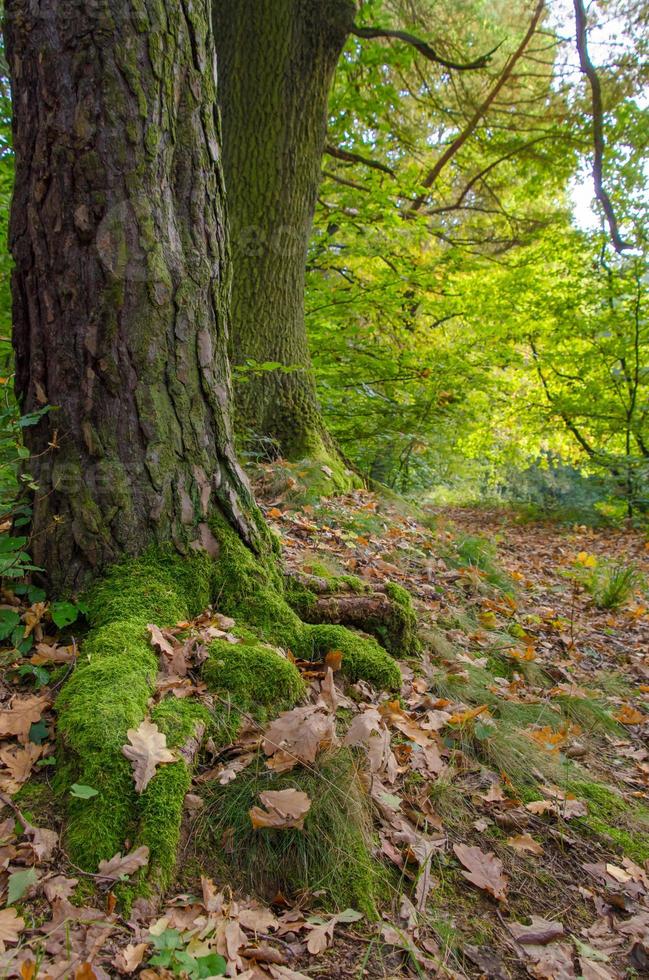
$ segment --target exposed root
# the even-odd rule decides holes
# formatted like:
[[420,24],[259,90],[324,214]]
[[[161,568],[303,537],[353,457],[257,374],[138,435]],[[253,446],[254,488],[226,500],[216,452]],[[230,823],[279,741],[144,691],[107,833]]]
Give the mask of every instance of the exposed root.
[[[67,811],[66,848],[74,864],[89,872],[127,846],[146,844],[151,852],[146,877],[122,890],[124,898],[165,890],[173,878],[185,796],[203,733],[209,733],[215,744],[228,744],[236,735],[241,709],[263,719],[295,704],[306,692],[297,668],[278,648],[305,659],[321,659],[333,649],[342,652],[342,672],[352,681],[363,679],[381,689],[398,690],[401,679],[397,663],[377,640],[335,623],[304,623],[290,604],[275,554],[261,560],[248,550],[231,527],[219,518],[211,525],[220,548],[216,561],[202,553],[184,557],[171,550],[154,552],[115,565],[87,596],[89,629],[76,670],[60,694],[57,704],[61,757],[56,787],[65,797]],[[212,713],[196,701],[168,697],[151,710],[151,717],[178,753],[178,761],[161,767],[141,795],[135,793],[130,765],[122,753],[129,728],[137,728],[149,711],[159,666],[146,629],[150,622],[164,627],[195,617],[211,603],[235,618],[241,643],[212,642],[204,670],[206,685],[233,705],[232,713],[220,703]],[[355,598],[369,599],[373,611],[374,632],[397,653],[397,635],[402,637],[399,652],[406,651],[406,633],[414,618],[407,592],[391,593],[387,591]],[[361,805],[348,786],[335,803],[361,851],[360,826],[352,812]],[[335,864],[339,845],[320,843],[316,863],[326,878],[327,853]],[[69,788],[74,782],[93,787],[99,794],[88,799],[70,797]],[[352,612],[338,618],[354,621]]]

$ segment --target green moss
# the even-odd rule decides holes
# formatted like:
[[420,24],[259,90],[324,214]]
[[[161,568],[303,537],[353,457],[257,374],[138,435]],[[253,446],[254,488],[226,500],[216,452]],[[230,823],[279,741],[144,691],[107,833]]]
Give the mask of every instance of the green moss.
[[[100,859],[108,859],[125,846],[126,839],[136,840],[139,803],[134,791],[131,766],[121,752],[129,729],[137,727],[146,715],[157,672],[157,659],[148,639],[146,627],[150,621],[166,626],[200,612],[209,603],[212,562],[205,555],[195,554],[186,558],[167,550],[151,551],[141,557],[116,564],[86,595],[90,628],[77,668],[57,699],[58,731],[65,758],[55,781],[67,804],[66,846],[73,861],[85,870],[94,871]],[[180,737],[196,720],[196,707],[179,701],[172,711],[165,704],[158,706],[157,715],[170,731]],[[74,781],[98,790],[98,795],[86,801],[69,796],[69,787]],[[177,819],[177,808],[170,807],[169,819]]]
[[216,572],[218,608],[246,626],[233,630],[248,641],[254,638],[290,651],[297,657],[308,659],[321,658],[331,650],[341,650],[343,654],[342,670],[351,681],[363,679],[380,688],[399,689],[401,681],[398,667],[376,641],[340,626],[305,624],[291,607],[284,589],[284,582],[274,561],[269,562],[252,554],[223,520],[217,520],[211,525],[221,547]]
[[189,790],[191,783],[191,771],[183,760],[174,763],[161,766],[141,797],[139,809],[138,843],[147,845],[150,850],[149,864],[152,870],[150,877],[159,888],[166,889],[171,883],[175,869],[185,795]]
[[366,637],[344,627],[336,625],[321,624],[308,627],[314,656],[320,660],[331,650],[340,650],[342,654],[342,670],[345,676],[353,682],[363,679],[382,690],[399,691],[401,686],[401,675],[398,666],[389,654],[372,637]]
[[[371,829],[368,800],[358,778],[352,754],[346,749],[318,760],[314,769],[299,768],[280,776],[268,771],[260,760],[259,772],[251,766],[225,787],[210,785],[206,792],[206,831],[212,843],[210,849],[216,860],[218,874],[268,900],[279,891],[291,898],[302,892],[319,893],[319,901],[338,909],[353,906],[371,916],[376,915],[374,895],[378,872],[370,855]],[[312,802],[303,830],[253,830],[248,810],[259,803],[260,791],[295,788],[307,793]],[[228,841],[227,849],[221,845],[224,839]]]
[[577,822],[596,835],[609,840],[631,858],[641,864],[649,859],[649,809],[634,802],[625,799],[610,788],[600,783],[583,780],[575,780],[568,783],[568,788],[579,799],[585,800],[588,805],[588,815]]
[[131,620],[169,624],[199,614],[211,601],[214,564],[206,554],[199,553],[183,556],[171,549],[152,549],[140,557],[119,562],[112,566],[104,577],[91,588],[85,598],[89,609],[88,616],[93,627],[116,621]]
[[189,739],[195,735],[197,729],[201,724],[207,731],[213,723],[212,716],[206,707],[196,701],[186,698],[180,699],[169,696],[162,701],[151,711],[151,719],[166,736],[167,740],[167,745],[171,748],[185,745]]
[[407,590],[398,584],[389,582],[385,587],[386,593],[392,602],[392,612],[390,621],[387,626],[386,648],[396,656],[416,656],[422,649],[417,636],[417,617],[413,607],[411,596]]
[[221,640],[215,640],[209,647],[210,655],[204,666],[203,676],[210,690],[223,694],[229,694],[237,704],[246,709],[254,705],[275,706],[277,710],[284,710],[293,706],[305,693],[305,685],[295,665],[285,658],[277,650],[258,642],[234,644]]

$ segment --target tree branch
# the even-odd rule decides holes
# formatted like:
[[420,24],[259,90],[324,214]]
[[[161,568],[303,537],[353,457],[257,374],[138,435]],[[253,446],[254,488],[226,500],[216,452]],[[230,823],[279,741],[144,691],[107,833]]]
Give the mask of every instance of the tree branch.
[[352,26],[351,33],[356,36],[363,39],[386,38],[400,40],[412,46],[427,59],[451,70],[465,71],[479,69],[487,65],[491,57],[500,45],[498,45],[480,57],[469,63],[459,63],[451,61],[442,57],[426,42],[419,38],[404,31],[379,28]]
[[591,99],[594,155],[593,164],[593,179],[596,196],[602,207],[607,221],[612,242],[616,251],[619,253],[632,246],[621,238],[612,203],[603,183],[603,157],[604,151],[603,108],[600,79],[589,55],[587,40],[587,21],[583,0],[574,0],[576,31],[576,44],[582,73],[588,78],[591,91]]
[[328,155],[346,162],[355,163],[359,163],[387,174],[394,178],[396,173],[388,166],[378,161],[373,160],[357,153],[327,144],[324,151]]
[[[544,8],[544,0],[538,0],[537,5],[526,33],[519,45],[506,64],[498,80],[483,102],[476,110],[466,127],[446,149],[422,182],[425,188],[431,187],[445,166],[473,133],[495,99],[511,75],[513,69],[525,50],[535,31]],[[420,195],[410,210],[411,212],[419,210],[426,200],[426,195]]]

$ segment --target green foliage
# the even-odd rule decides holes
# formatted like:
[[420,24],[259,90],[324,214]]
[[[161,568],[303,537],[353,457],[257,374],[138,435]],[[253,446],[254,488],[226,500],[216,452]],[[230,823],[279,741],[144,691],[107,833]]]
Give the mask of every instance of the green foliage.
[[616,562],[600,562],[596,567],[587,577],[584,584],[592,596],[596,606],[601,609],[616,610],[626,603],[638,589],[646,587],[646,582],[644,576],[633,565]]

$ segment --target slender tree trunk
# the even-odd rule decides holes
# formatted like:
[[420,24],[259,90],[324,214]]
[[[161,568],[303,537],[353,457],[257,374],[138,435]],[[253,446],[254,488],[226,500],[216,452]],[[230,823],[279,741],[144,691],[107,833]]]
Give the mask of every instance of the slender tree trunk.
[[157,0],[7,0],[7,47],[13,86],[16,182],[11,224],[11,247],[16,265],[13,281],[16,388],[23,412],[49,404],[53,409],[24,436],[33,457],[29,465],[39,489],[35,495],[32,552],[57,591],[74,590],[119,555],[140,552],[148,542],[173,542],[181,551],[197,543],[213,546],[205,518],[219,507],[247,541],[253,541],[256,516],[245,479],[234,457],[228,412],[230,384],[227,357],[227,255],[213,41],[208,0],[161,2]]
[[325,136],[328,93],[336,63],[352,25],[355,5],[351,0],[213,0],[219,72],[219,88],[224,134],[224,162],[234,259],[232,303],[232,351],[234,364],[276,362],[294,370],[249,371],[235,389],[240,421],[251,436],[276,442],[283,456],[294,459],[321,454],[333,448],[322,421],[310,363],[304,317],[304,284],[306,253],[315,208]]

